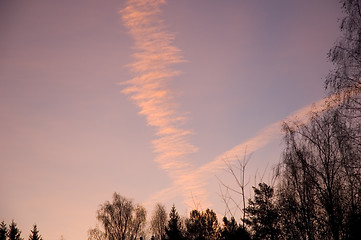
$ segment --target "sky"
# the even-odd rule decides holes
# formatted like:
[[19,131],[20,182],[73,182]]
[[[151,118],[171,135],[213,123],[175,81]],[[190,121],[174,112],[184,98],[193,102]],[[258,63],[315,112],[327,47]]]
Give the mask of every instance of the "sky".
[[311,107],[319,108],[325,95],[324,80],[333,66],[327,61],[327,53],[339,36],[340,5],[337,0],[314,0],[298,1],[276,0],[269,1],[255,0],[192,0],[109,1],[89,0],[85,1],[5,0],[0,2],[0,219],[9,224],[14,219],[22,232],[22,237],[27,238],[35,222],[44,239],[58,239],[62,236],[67,240],[87,239],[87,230],[96,225],[96,210],[116,192],[146,206],[149,216],[156,202],[164,203],[169,211],[173,202],[180,214],[186,216],[192,208],[204,209],[210,207],[220,215],[224,214],[225,206],[221,197],[220,180],[230,185],[235,184],[226,169],[225,160],[232,164],[246,153],[249,160],[246,173],[249,188],[261,181],[272,180],[272,167],[281,160],[282,146],[281,123],[286,120],[301,119]]

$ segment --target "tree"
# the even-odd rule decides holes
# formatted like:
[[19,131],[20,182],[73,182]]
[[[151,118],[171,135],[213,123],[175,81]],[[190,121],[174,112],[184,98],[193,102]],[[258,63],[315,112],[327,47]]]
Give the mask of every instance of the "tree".
[[111,203],[108,201],[103,204],[97,212],[97,218],[101,223],[104,229],[104,236],[96,229],[89,230],[89,237],[103,237],[107,240],[134,240],[143,235],[143,230],[145,225],[146,217],[146,212],[144,208],[140,205],[135,205],[133,201],[114,193],[113,196],[113,202]]
[[31,234],[30,234],[28,239],[31,240],[42,240],[42,238],[40,234],[39,236],[39,232],[37,228],[37,227],[36,223],[33,227],[33,230],[31,230]]
[[183,231],[182,222],[177,211],[176,210],[175,206],[173,205],[169,214],[169,219],[168,224],[165,230],[166,235],[165,238],[167,240],[181,240],[185,239],[183,235]]
[[[233,178],[236,185],[237,186],[233,187],[224,183],[219,179],[221,184],[225,189],[224,193],[221,188],[221,196],[226,206],[226,210],[229,215],[234,218],[238,210],[241,213],[242,227],[245,228],[245,216],[246,202],[245,189],[248,185],[248,181],[245,181],[246,167],[250,158],[247,158],[247,149],[246,147],[243,160],[240,160],[236,155],[237,165],[233,167],[226,159],[225,162],[228,171]],[[239,197],[242,199],[238,200],[238,198]]]
[[105,233],[102,230],[101,231],[97,225],[96,227],[88,230],[88,240],[103,240],[107,239],[105,237]]
[[151,230],[153,238],[156,240],[164,239],[166,234],[165,232],[167,221],[167,214],[164,205],[162,205],[158,203],[155,207],[152,218],[151,219]]
[[345,16],[340,25],[342,36],[330,51],[328,56],[330,61],[334,64],[334,69],[326,78],[325,85],[330,94],[336,94],[337,98],[341,103],[338,107],[313,114],[308,124],[288,123],[284,125],[286,147],[283,158],[284,167],[279,189],[279,205],[282,218],[281,223],[283,231],[289,239],[361,239],[361,228],[361,220],[361,110],[361,0],[340,0]]
[[[335,67],[326,80],[326,88],[332,93],[345,93],[344,102],[338,109],[340,114],[343,118],[345,132],[347,132],[347,143],[343,150],[350,153],[354,157],[348,159],[347,162],[357,166],[356,170],[360,169],[361,162],[360,158],[361,146],[361,59],[361,0],[341,0],[342,6],[345,16],[340,25],[342,36],[329,53],[329,58]],[[348,167],[345,175],[348,183],[348,193],[351,199],[350,200],[352,212],[349,216],[346,224],[347,234],[346,239],[357,239],[361,238],[361,231],[359,227],[355,227],[361,225],[361,213],[358,206],[353,205],[358,201],[354,197],[361,193],[357,189],[360,185],[359,183],[360,179],[356,177],[354,171]]]
[[134,216],[133,216],[131,221],[130,222],[130,226],[128,234],[130,240],[136,240],[138,237],[143,238],[145,225],[146,225],[146,211],[144,207],[140,205],[136,205],[134,211]]
[[[343,34],[341,38],[329,52],[329,59],[334,63],[335,69],[329,75],[326,80],[326,87],[333,93],[338,93],[342,91],[348,92],[347,99],[351,98],[356,101],[350,101],[360,108],[361,106],[359,100],[361,88],[361,12],[360,8],[361,4],[361,0],[341,0],[342,7],[346,15],[341,22],[340,29]],[[356,96],[352,95],[356,93]]]
[[357,230],[354,225],[355,221],[360,225],[361,207],[361,160],[360,151],[356,150],[352,136],[353,132],[349,130],[347,119],[340,115],[340,111],[331,109],[318,114],[314,113],[308,125],[301,125],[296,123],[284,125],[286,146],[283,161],[284,166],[282,202],[287,202],[283,206],[288,206],[288,216],[293,216],[298,232],[306,232],[308,239],[322,239],[326,238],[333,239],[358,239]]
[[7,235],[8,231],[7,226],[3,220],[0,225],[0,240],[6,240]]
[[196,240],[200,240],[204,239],[205,240],[218,239],[218,229],[219,227],[217,217],[214,211],[209,209],[208,209],[204,212],[200,212],[196,210],[191,211],[189,219],[186,220],[187,238],[188,239]]
[[340,94],[342,103],[337,109],[344,122],[347,122],[346,128],[349,133],[349,141],[352,142],[353,151],[361,152],[361,9],[361,0],[341,0],[343,11],[344,9],[345,16],[341,22],[340,28],[342,35],[333,48],[329,51],[329,59],[334,65],[334,69],[328,76],[325,81],[326,89],[328,89],[330,94]]
[[246,229],[242,226],[239,225],[234,218],[235,217],[231,217],[231,220],[228,220],[227,217],[224,217],[223,220],[223,225],[221,230],[220,231],[220,239],[223,240],[249,240],[251,239],[249,234]]
[[279,220],[278,210],[274,203],[274,192],[273,188],[264,183],[259,183],[259,188],[253,187],[254,191],[254,200],[249,200],[248,206],[246,209],[246,213],[248,217],[246,220],[246,224],[250,226],[252,230],[252,234],[254,239],[267,239],[274,240],[280,238],[280,231],[278,227],[278,218]]
[[[313,188],[310,187],[309,182],[309,177],[301,172],[296,171],[295,166],[290,166],[289,169],[285,170],[278,186],[277,208],[279,209],[279,221],[283,239],[295,239],[293,240],[302,239],[304,240],[309,239],[317,239],[317,233],[323,234],[317,220],[319,217],[317,213],[316,200],[316,193]],[[288,176],[292,174],[292,177]]]
[[20,235],[21,235],[21,231],[17,228],[17,224],[13,221],[12,222],[9,226],[8,236],[9,240],[23,240]]

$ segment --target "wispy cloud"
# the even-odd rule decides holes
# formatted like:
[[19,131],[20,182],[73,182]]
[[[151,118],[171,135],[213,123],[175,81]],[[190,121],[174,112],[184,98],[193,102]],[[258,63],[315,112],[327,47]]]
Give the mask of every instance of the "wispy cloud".
[[273,141],[281,137],[281,127],[284,122],[297,122],[305,125],[310,119],[312,113],[320,112],[339,105],[345,94],[339,94],[330,96],[310,105],[304,107],[294,112],[284,119],[271,124],[262,130],[255,136],[242,143],[235,146],[217,157],[212,161],[182,176],[178,176],[177,181],[173,181],[173,186],[164,191],[161,191],[153,195],[150,199],[153,199],[153,196],[165,200],[173,197],[175,193],[172,189],[176,189],[183,185],[188,186],[183,188],[190,191],[185,193],[186,201],[185,203],[189,205],[192,202],[189,196],[191,191],[195,190],[199,191],[196,195],[197,200],[201,202],[203,207],[211,207],[207,200],[208,194],[205,188],[207,185],[207,181],[216,174],[226,168],[225,160],[230,164],[235,163],[238,159],[242,159],[245,153],[245,149],[247,149],[247,154],[257,151]]
[[[152,143],[154,151],[157,154],[155,160],[181,188],[184,193],[189,191],[189,184],[184,185],[179,182],[187,172],[193,169],[193,164],[189,161],[185,160],[187,155],[197,151],[196,147],[190,143],[189,137],[193,132],[185,128],[186,119],[184,114],[177,111],[177,105],[172,92],[168,85],[170,80],[179,74],[179,72],[171,68],[172,64],[179,63],[184,61],[180,50],[173,46],[172,42],[174,38],[173,34],[166,31],[163,22],[159,17],[161,5],[166,1],[156,0],[129,0],[121,13],[124,24],[128,29],[131,36],[134,40],[134,46],[135,52],[133,56],[135,61],[128,65],[134,77],[126,82],[120,83],[126,87],[121,92],[130,96],[130,98],[140,109],[139,113],[145,116],[148,125],[154,127],[156,131],[155,138]],[[170,191],[162,191],[164,194]]]

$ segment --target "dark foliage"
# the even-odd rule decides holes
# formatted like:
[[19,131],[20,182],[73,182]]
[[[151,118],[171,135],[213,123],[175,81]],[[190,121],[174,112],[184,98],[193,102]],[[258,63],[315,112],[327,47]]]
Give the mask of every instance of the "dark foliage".
[[204,240],[217,239],[218,237],[218,229],[219,227],[217,217],[214,211],[208,209],[204,212],[200,212],[196,210],[191,211],[190,216],[186,221],[187,237],[187,239],[196,240]]
[[30,234],[28,239],[31,240],[42,240],[42,238],[40,234],[39,233],[38,228],[37,230],[37,226],[36,223],[33,227],[33,230],[31,230],[31,234]]
[[7,226],[3,220],[0,225],[0,240],[6,240],[7,235],[8,231]]
[[275,198],[274,200],[273,188],[264,183],[260,183],[259,188],[253,187],[254,191],[254,200],[250,200],[247,208],[246,209],[246,213],[248,217],[246,220],[246,224],[251,228],[252,232],[253,239],[279,239],[280,231],[277,225],[279,218],[278,210],[274,204]]
[[250,235],[247,231],[246,229],[241,226],[235,221],[234,217],[231,217],[231,220],[228,220],[227,217],[224,217],[223,220],[223,225],[220,231],[220,239],[223,240],[249,240],[251,239]]
[[173,205],[170,212],[168,224],[165,230],[166,235],[165,238],[167,240],[183,240],[185,239],[183,233],[182,221],[181,220],[177,211],[176,210],[175,206]]
[[17,227],[17,225],[13,220],[12,222],[9,226],[8,237],[9,240],[23,240],[20,236],[21,232]]

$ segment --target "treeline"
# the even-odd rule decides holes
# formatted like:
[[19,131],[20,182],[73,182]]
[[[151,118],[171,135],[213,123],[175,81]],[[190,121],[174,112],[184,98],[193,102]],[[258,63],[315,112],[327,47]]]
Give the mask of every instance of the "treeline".
[[207,209],[206,211],[192,210],[188,218],[181,218],[178,213],[174,205],[168,214],[163,205],[157,204],[148,223],[146,221],[146,210],[140,205],[134,204],[133,201],[114,193],[112,202],[105,202],[97,212],[97,218],[101,225],[89,230],[88,235],[89,240],[117,239],[122,240],[148,239],[157,240],[181,240],[192,239],[196,240],[207,239],[251,239],[250,233],[242,226],[236,222],[234,218],[228,219],[223,217],[223,223],[219,224],[217,216],[213,210]]
[[[21,238],[21,232],[17,226],[17,225],[13,220],[9,226],[8,227],[4,221],[2,221],[0,225],[0,240],[23,240],[23,238]],[[42,240],[42,238],[37,228],[37,225],[35,224],[32,229],[30,234],[28,238],[28,240]]]

